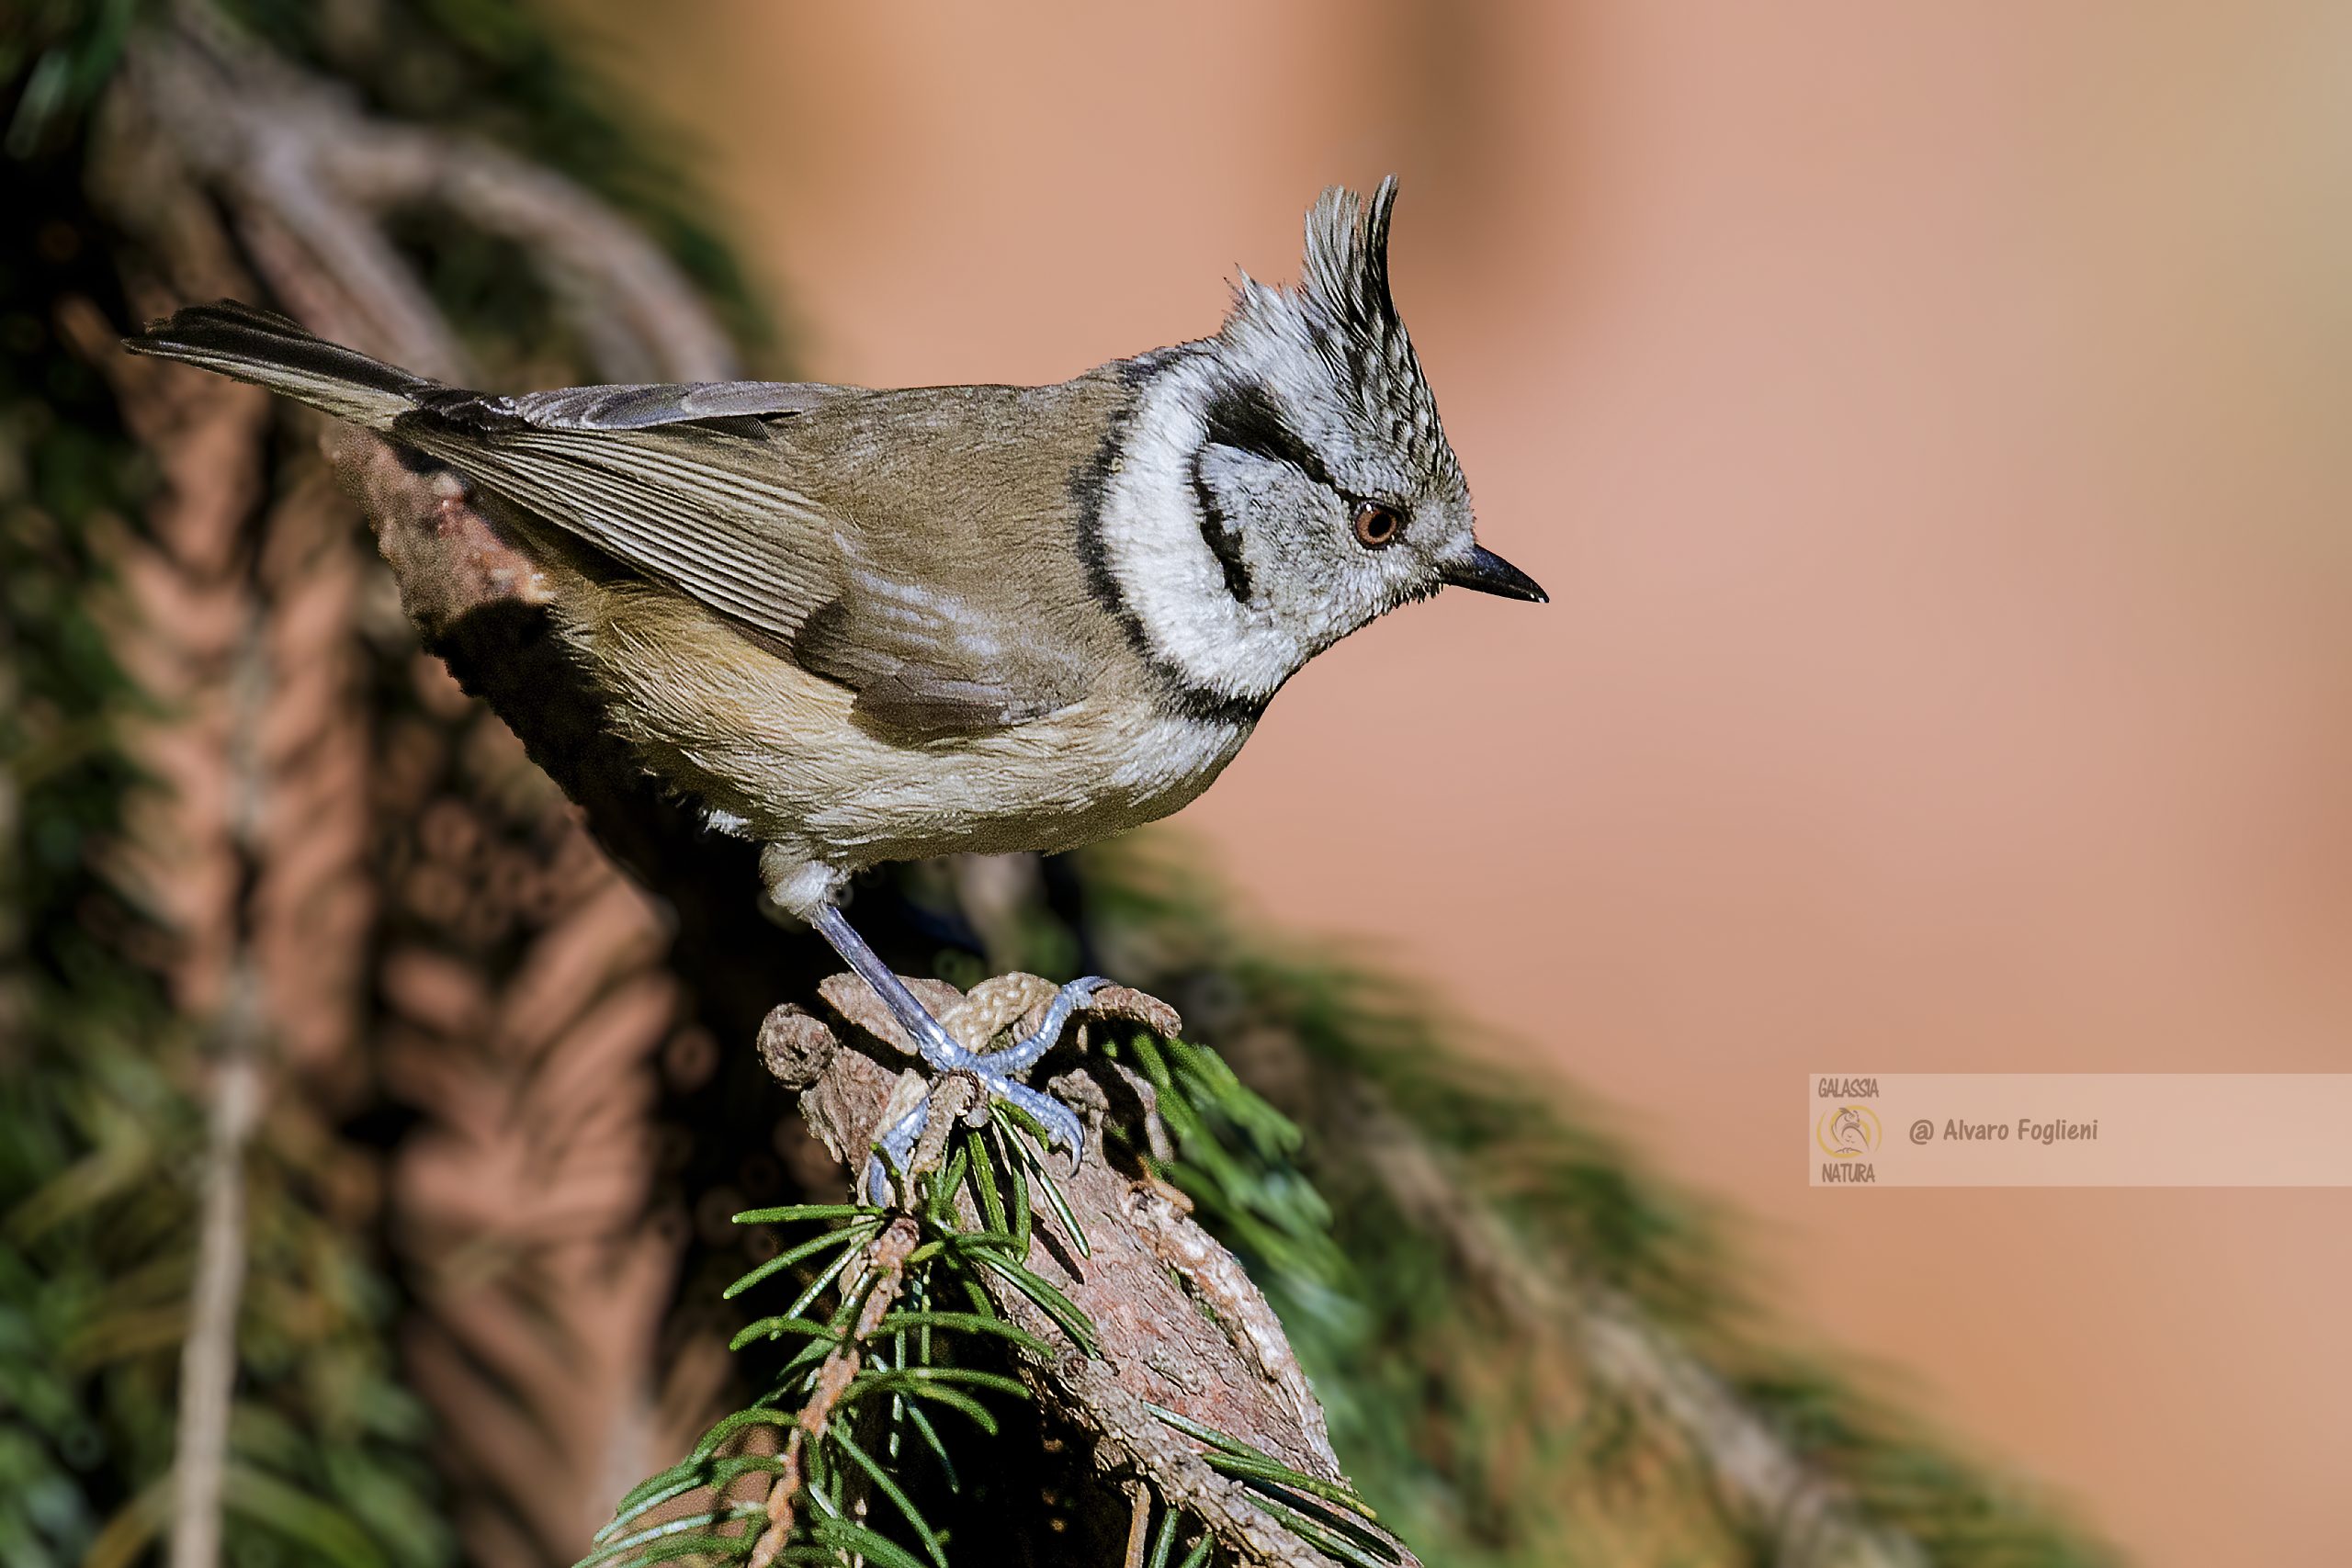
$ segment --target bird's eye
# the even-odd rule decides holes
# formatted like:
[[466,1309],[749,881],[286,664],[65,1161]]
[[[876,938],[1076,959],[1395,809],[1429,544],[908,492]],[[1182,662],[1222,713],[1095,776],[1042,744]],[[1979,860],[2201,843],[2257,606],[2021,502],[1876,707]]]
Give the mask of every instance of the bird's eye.
[[1354,537],[1361,546],[1368,549],[1379,549],[1395,543],[1401,535],[1402,519],[1395,509],[1368,501],[1358,504],[1353,514],[1352,524]]

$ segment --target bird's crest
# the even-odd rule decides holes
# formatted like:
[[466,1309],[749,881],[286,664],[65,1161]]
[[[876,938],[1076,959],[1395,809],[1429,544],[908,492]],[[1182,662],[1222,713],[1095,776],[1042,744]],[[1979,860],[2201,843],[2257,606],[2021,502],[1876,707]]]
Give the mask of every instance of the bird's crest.
[[1306,215],[1304,271],[1296,290],[1276,289],[1242,276],[1226,333],[1228,340],[1260,331],[1306,342],[1368,425],[1431,470],[1459,476],[1458,465],[1439,421],[1436,405],[1394,301],[1389,281],[1388,242],[1398,182],[1393,175],[1383,180],[1368,202],[1354,190],[1336,186],[1326,190]]

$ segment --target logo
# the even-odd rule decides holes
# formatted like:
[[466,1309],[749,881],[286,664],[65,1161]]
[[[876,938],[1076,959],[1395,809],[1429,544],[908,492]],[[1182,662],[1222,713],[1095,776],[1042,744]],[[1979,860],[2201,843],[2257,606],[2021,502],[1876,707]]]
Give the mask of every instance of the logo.
[[1841,1105],[1823,1113],[1816,1125],[1816,1142],[1824,1153],[1836,1159],[1853,1159],[1867,1156],[1878,1147],[1882,1138],[1881,1122],[1875,1112],[1866,1106]]

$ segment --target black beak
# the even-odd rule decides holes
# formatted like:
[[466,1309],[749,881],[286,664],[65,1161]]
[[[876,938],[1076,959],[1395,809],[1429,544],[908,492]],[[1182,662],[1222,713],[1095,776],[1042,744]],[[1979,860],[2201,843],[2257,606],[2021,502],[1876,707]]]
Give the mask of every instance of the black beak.
[[1548,595],[1532,579],[1497,555],[1475,545],[1465,558],[1445,562],[1440,575],[1444,583],[1499,596],[1535,603],[1548,603]]

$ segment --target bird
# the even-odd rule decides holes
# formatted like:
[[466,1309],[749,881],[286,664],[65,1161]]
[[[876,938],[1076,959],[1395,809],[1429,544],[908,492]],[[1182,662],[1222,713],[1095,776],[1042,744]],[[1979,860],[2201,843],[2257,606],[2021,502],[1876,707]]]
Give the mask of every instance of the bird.
[[[1392,175],[1370,197],[1333,186],[1307,211],[1301,279],[1283,288],[1241,275],[1216,334],[1116,360],[1059,383],[871,389],[812,382],[593,386],[508,395],[449,387],[320,338],[286,317],[230,300],[182,308],[123,345],[265,386],[443,465],[501,502],[542,575],[556,633],[604,701],[607,722],[644,769],[724,832],[755,840],[765,897],[816,930],[879,996],[934,1074],[967,1072],[1080,1160],[1083,1130],[1069,1107],[1022,1081],[1105,979],[1089,976],[1059,988],[1033,1032],[996,1052],[966,1051],[855,931],[840,908],[852,877],[876,864],[968,852],[1059,852],[1168,816],[1198,795],[1237,755],[1281,687],[1312,658],[1386,613],[1450,586],[1541,604],[1536,581],[1476,541],[1470,491],[1391,292],[1388,247],[1397,185]],[[880,1202],[927,1122],[928,1095],[877,1136],[865,1187]]]

